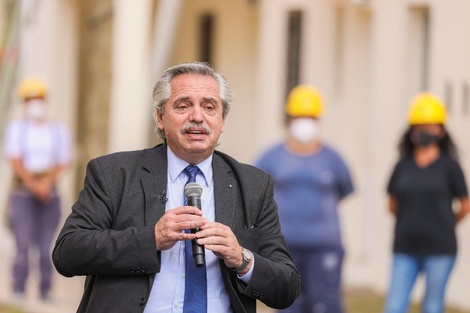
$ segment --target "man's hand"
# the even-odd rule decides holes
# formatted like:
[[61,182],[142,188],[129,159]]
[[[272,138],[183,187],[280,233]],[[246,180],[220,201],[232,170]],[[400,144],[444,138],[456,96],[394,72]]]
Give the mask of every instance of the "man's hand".
[[195,238],[195,234],[182,232],[185,230],[201,227],[207,223],[206,219],[202,217],[202,212],[200,209],[190,206],[184,206],[173,209],[167,211],[157,223],[155,226],[155,231],[156,245],[158,250],[166,250],[172,248],[177,241],[184,240],[191,240]]
[[[204,245],[205,248],[212,251],[218,257],[224,260],[225,265],[230,268],[239,268],[243,262],[242,249],[235,235],[229,227],[223,224],[216,222],[210,222],[200,227],[200,231],[196,233],[197,241],[199,245]],[[251,268],[251,264],[249,264],[242,274],[246,273]]]

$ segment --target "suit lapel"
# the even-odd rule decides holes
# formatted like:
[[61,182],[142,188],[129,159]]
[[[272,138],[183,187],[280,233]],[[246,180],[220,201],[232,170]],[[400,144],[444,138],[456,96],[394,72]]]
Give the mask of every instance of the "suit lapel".
[[214,153],[213,158],[214,191],[215,211],[215,220],[230,227],[230,226],[234,225],[234,219],[236,199],[237,197],[238,183],[235,179],[231,169],[226,162],[223,161],[221,157]]
[[[236,225],[235,220],[237,197],[238,183],[231,168],[225,160],[214,152],[213,157],[214,192],[215,210],[215,220],[232,228]],[[235,312],[246,312],[243,304],[237,293],[236,287],[235,276],[234,272],[229,271],[222,260],[219,260],[220,267],[223,281],[228,293]]]
[[163,215],[165,211],[167,180],[167,162],[166,145],[163,144],[149,150],[144,158],[142,170],[141,182],[145,198],[145,225],[154,225]]

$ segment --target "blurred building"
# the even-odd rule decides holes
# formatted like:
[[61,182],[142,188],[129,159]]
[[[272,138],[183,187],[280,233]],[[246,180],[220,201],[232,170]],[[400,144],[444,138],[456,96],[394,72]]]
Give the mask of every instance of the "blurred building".
[[[410,98],[419,91],[430,90],[444,98],[449,108],[449,128],[459,148],[463,168],[470,181],[470,143],[465,140],[470,131],[470,2],[466,0],[295,0],[100,0],[0,0],[0,30],[3,37],[0,43],[0,121],[17,114],[15,84],[25,75],[40,75],[48,82],[50,91],[49,101],[55,115],[67,121],[74,130],[76,158],[63,187],[71,204],[83,180],[85,164],[91,157],[114,151],[144,148],[159,142],[153,132],[151,101],[152,88],[160,72],[175,62],[199,60],[208,61],[232,83],[235,99],[219,149],[245,162],[252,162],[260,151],[284,135],[283,106],[288,89],[299,83],[314,84],[322,91],[326,102],[326,112],[323,124],[327,138],[345,157],[352,170],[358,189],[356,195],[343,204],[342,217],[346,250],[345,284],[347,288],[369,288],[383,293],[387,287],[391,254],[393,219],[386,211],[385,187],[397,154],[398,139],[406,127],[406,115]],[[448,288],[448,302],[463,308],[470,308],[470,299],[467,295],[470,255],[470,222],[466,220],[459,226],[460,254]],[[9,182],[6,167],[1,166],[0,185]],[[5,202],[5,189],[0,191],[1,204]],[[415,297],[423,290],[417,288]]]

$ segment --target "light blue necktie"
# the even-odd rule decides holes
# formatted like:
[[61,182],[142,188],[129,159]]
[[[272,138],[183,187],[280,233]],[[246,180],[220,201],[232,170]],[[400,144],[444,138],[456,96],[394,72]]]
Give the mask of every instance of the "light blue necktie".
[[[185,240],[185,268],[186,272],[184,302],[183,313],[200,313],[207,312],[207,286],[206,267],[196,268],[192,252],[192,245],[190,240]],[[188,177],[186,184],[196,181],[196,177],[200,169],[196,166],[189,165],[184,170],[184,171]],[[187,200],[185,197],[185,205],[187,205]]]

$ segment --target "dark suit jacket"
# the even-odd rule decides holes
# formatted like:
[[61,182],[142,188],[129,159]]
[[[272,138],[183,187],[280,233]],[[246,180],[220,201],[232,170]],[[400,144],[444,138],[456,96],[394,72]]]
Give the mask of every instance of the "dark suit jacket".
[[[97,313],[102,312],[143,312],[156,273],[160,272],[160,252],[156,248],[154,226],[165,212],[164,192],[167,185],[167,145],[161,144],[151,149],[115,153],[92,160],[88,164],[85,182],[77,200],[58,237],[53,252],[53,260],[56,268],[63,276],[87,275],[83,297],[77,312]],[[240,163],[223,153],[215,152],[213,158],[214,190],[216,221],[229,226],[237,237],[241,245],[254,253],[255,265],[250,284],[246,285],[236,278],[236,274],[228,269],[221,260],[220,264],[223,279],[235,312],[256,312],[256,298],[273,308],[286,308],[294,302],[300,292],[300,279],[287,248],[279,223],[276,204],[273,198],[273,181],[270,175],[254,167]]]

